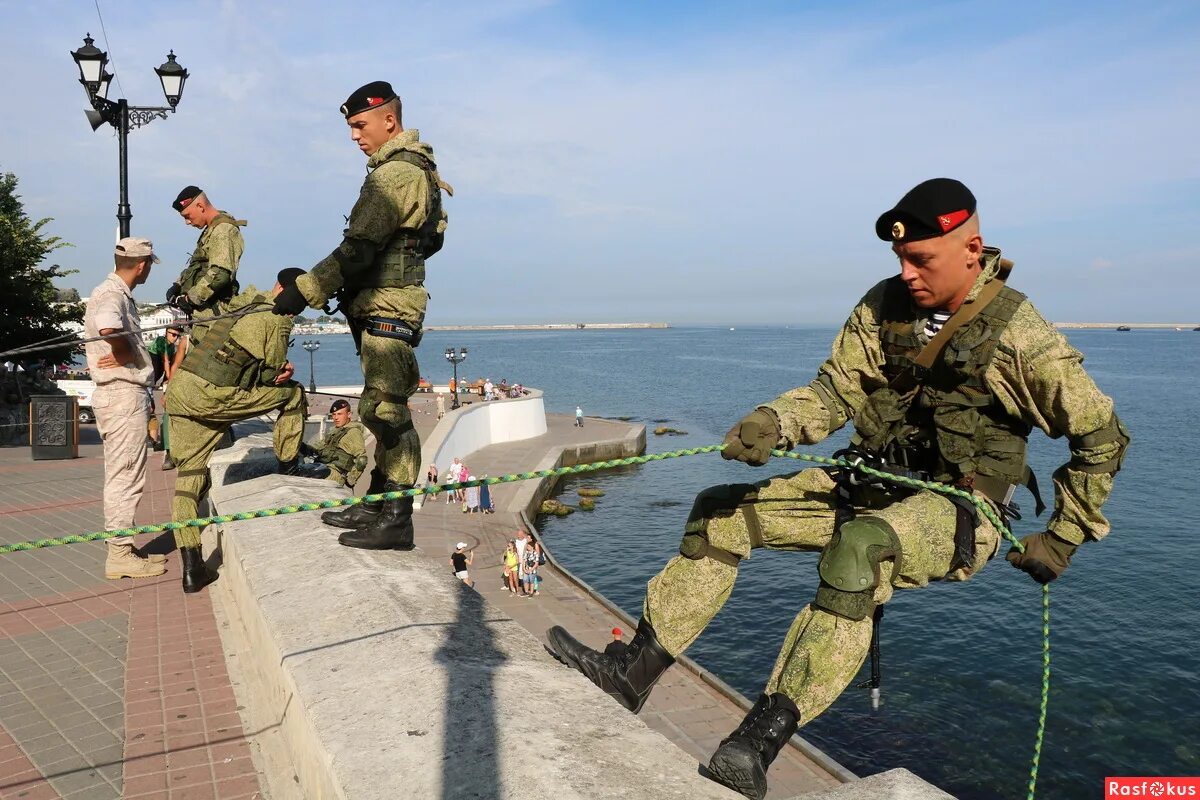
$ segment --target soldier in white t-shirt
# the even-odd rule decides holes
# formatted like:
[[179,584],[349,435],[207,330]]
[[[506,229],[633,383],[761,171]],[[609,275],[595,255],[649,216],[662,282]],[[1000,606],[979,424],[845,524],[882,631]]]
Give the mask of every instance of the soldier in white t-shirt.
[[[132,528],[136,509],[146,482],[146,438],[150,408],[148,391],[154,376],[151,358],[142,341],[138,313],[131,290],[146,281],[157,258],[150,240],[127,236],[115,246],[115,270],[90,294],[84,319],[85,336],[89,338],[123,332],[127,335],[87,343],[85,347],[88,368],[97,387],[92,398],[97,426],[103,439],[105,468],[103,503],[105,529]],[[143,557],[135,549],[132,535],[108,539],[104,575],[109,579],[151,577],[165,573],[164,556]]]

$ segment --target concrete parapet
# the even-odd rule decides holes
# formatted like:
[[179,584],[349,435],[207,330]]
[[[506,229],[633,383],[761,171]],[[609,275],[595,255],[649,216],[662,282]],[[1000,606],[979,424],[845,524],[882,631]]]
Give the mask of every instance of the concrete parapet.
[[541,436],[547,432],[546,415],[541,391],[530,389],[528,395],[518,398],[482,401],[462,405],[459,409],[449,410],[430,436],[422,444],[422,475],[433,462],[443,474],[449,467],[453,458],[476,451],[487,446]]
[[898,768],[846,784],[835,789],[801,795],[792,800],[954,800],[953,796],[927,783],[906,769]]
[[[363,799],[424,798],[734,798],[738,796],[699,776],[696,762],[615,703],[580,702],[578,676],[553,661],[531,633],[448,574],[442,554],[356,551],[336,545],[336,530],[320,524],[314,512],[240,522],[221,533],[224,566],[214,590],[227,609],[241,676],[250,683],[249,723],[254,730],[276,728],[287,756],[268,772],[271,796]],[[319,500],[335,494],[326,482],[272,475],[212,489],[212,500],[219,514]]]

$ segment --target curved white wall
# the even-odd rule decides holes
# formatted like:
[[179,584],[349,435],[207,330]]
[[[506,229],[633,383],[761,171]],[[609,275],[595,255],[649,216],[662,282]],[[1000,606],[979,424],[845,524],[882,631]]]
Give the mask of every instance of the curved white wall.
[[547,433],[547,428],[542,393],[532,389],[530,395],[526,397],[485,402],[480,401],[446,414],[422,449],[422,477],[431,461],[437,465],[443,475],[455,456],[462,457],[486,446],[536,437]]

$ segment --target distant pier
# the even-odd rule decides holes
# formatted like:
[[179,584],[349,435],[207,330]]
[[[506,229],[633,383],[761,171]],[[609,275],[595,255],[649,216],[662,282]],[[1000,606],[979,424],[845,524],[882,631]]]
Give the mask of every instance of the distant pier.
[[1121,322],[1054,322],[1054,326],[1061,329],[1115,329],[1122,327],[1133,329],[1149,329],[1168,330],[1172,329],[1185,330],[1194,330],[1200,323],[1194,322],[1146,323]]
[[458,325],[426,326],[425,331],[483,331],[492,330],[499,331],[522,330],[564,330],[587,329],[665,329],[670,328],[670,324],[663,322],[641,322],[619,323],[604,322],[598,323],[582,323],[512,324],[474,325]]

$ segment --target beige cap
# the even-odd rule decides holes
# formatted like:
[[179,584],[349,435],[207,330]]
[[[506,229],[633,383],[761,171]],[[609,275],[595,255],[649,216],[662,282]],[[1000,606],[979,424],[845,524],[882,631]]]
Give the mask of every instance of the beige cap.
[[149,239],[138,237],[126,237],[117,242],[114,251],[115,255],[133,257],[144,257],[149,256],[153,263],[159,263],[160,259],[153,253],[153,244]]

